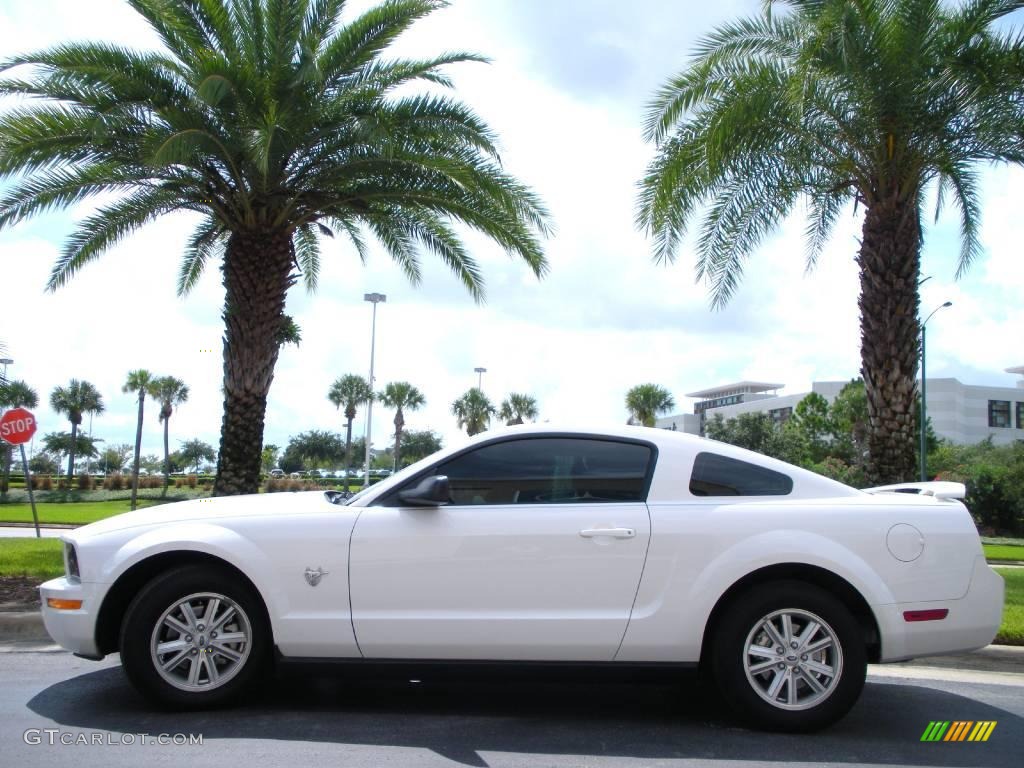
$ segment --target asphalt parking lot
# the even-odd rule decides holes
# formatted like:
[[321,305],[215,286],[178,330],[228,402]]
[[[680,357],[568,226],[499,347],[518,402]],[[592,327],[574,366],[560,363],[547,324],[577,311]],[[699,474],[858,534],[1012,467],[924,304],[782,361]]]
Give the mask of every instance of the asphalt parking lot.
[[[127,684],[114,658],[97,663],[77,659],[64,652],[0,652],[0,742],[6,766],[186,765],[190,766],[277,765],[378,767],[387,766],[725,766],[784,763],[790,765],[1019,766],[1024,747],[1024,675],[992,672],[949,674],[888,666],[871,675],[862,698],[848,718],[825,732],[804,736],[769,734],[738,727],[709,702],[691,674],[664,683],[613,679],[561,680],[545,675],[425,679],[413,684],[406,679],[353,678],[334,668],[285,669],[253,699],[234,709],[203,713],[166,713],[151,711]],[[931,720],[998,721],[986,743],[921,743],[920,737]],[[202,735],[202,744],[151,744],[159,734]]]

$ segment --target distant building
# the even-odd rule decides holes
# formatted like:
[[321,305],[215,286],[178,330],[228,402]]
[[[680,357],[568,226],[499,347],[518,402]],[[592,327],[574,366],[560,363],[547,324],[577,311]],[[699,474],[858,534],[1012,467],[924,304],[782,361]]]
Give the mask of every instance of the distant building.
[[[998,445],[1024,439],[1024,377],[1014,387],[964,384],[954,378],[929,378],[927,382],[927,413],[937,436],[957,444],[973,444],[990,437]],[[782,423],[791,416],[795,407],[809,392],[784,395],[776,394],[783,384],[744,381],[687,394],[698,399],[693,414],[676,414],[658,419],[655,426],[703,435],[707,420],[719,415],[726,419],[733,418],[743,413],[766,412],[777,423]],[[820,395],[831,403],[848,381],[824,381],[812,383],[811,391]],[[1024,376],[1024,365],[1006,369],[1006,371]]]

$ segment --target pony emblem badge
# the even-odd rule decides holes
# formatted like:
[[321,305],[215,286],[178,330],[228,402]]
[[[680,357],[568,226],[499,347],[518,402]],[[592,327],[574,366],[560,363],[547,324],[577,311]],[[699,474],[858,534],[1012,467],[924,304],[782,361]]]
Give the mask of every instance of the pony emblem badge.
[[330,573],[319,567],[314,569],[307,567],[304,573],[305,579],[311,587],[316,587],[320,582],[324,576]]

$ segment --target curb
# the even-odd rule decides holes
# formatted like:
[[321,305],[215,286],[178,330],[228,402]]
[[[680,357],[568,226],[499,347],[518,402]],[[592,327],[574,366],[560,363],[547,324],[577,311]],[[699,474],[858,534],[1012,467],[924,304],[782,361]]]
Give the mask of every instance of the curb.
[[[14,521],[6,521],[0,520],[0,527],[25,528],[34,530],[35,526],[34,522]],[[48,523],[40,523],[40,529],[74,529],[82,526],[84,524]]]
[[38,640],[52,642],[45,628],[40,609],[30,611],[8,611],[0,612],[0,641]]

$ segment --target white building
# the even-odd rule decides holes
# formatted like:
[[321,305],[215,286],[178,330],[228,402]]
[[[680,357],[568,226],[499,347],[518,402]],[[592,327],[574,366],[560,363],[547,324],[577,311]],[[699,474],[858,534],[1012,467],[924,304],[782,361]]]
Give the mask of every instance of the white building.
[[[974,444],[991,436],[995,444],[1005,444],[1024,439],[1024,378],[1018,381],[1016,387],[967,385],[954,378],[927,378],[927,415],[937,436],[957,444]],[[687,394],[687,397],[698,398],[693,414],[677,414],[656,420],[657,427],[702,434],[707,420],[719,414],[727,420],[744,413],[764,412],[780,423],[788,419],[796,405],[810,393],[777,395],[783,384],[744,381]],[[821,395],[830,403],[848,382],[844,381],[813,382],[811,391]],[[1005,369],[1024,377],[1024,366]]]

